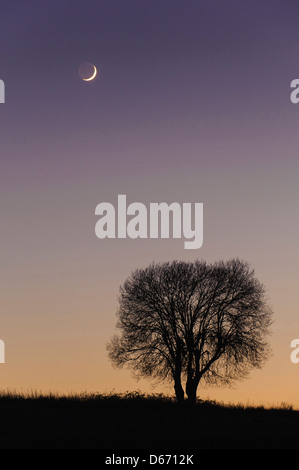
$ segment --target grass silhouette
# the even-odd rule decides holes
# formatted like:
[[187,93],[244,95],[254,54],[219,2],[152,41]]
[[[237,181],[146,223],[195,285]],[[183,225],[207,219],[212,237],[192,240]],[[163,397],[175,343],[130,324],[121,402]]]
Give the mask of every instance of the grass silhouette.
[[68,395],[44,394],[33,392],[24,393],[2,392],[0,396],[0,414],[1,418],[0,449],[182,449],[240,449],[244,448],[295,449],[299,448],[297,433],[299,422],[299,412],[286,404],[271,407],[235,405],[227,405],[208,400],[198,401],[196,405],[190,406],[186,403],[180,406],[173,398],[161,394],[147,395],[138,392],[99,394],[72,394]]

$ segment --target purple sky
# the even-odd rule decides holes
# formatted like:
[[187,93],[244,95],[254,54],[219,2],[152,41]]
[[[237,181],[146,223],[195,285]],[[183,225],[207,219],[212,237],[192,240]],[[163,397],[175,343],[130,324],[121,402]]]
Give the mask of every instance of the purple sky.
[[[7,365],[0,370],[0,387],[49,389],[66,391],[137,388],[129,373],[112,371],[106,356],[105,345],[114,331],[118,287],[132,270],[155,261],[203,258],[211,260],[238,256],[250,262],[268,289],[276,320],[272,342],[274,356],[268,366],[234,391],[209,391],[210,395],[231,400],[289,401],[299,405],[297,396],[299,367],[290,364],[290,341],[299,335],[298,308],[298,191],[299,107],[290,102],[290,82],[299,76],[299,56],[298,1],[255,1],[150,0],[38,1],[2,0],[0,14],[0,78],[6,83],[6,105],[0,105],[0,174],[1,256],[0,336],[7,345]],[[204,227],[204,247],[197,252],[185,252],[182,241],[99,241],[94,234],[96,204],[116,201],[118,194],[127,194],[129,202],[203,202],[205,206]],[[77,74],[82,62],[93,62],[99,69],[99,78],[91,83],[84,83]],[[148,389],[146,381],[137,387]]]

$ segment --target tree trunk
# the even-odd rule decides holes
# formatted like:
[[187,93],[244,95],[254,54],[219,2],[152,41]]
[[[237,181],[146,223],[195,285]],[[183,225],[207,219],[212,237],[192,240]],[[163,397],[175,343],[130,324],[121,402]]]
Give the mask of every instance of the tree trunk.
[[183,388],[181,383],[181,379],[180,378],[175,380],[175,386],[174,386],[176,397],[179,403],[183,403],[184,401],[185,396]]
[[175,367],[173,375],[175,385],[174,386],[176,397],[179,403],[183,403],[185,398],[185,395],[184,390],[182,386],[181,380],[182,366],[182,342],[179,338],[177,341],[177,348],[175,362]]
[[199,379],[197,378],[191,378],[193,379],[188,379],[186,385],[186,393],[188,398],[188,402],[193,405],[194,404],[196,403],[197,399],[197,390],[199,383]]

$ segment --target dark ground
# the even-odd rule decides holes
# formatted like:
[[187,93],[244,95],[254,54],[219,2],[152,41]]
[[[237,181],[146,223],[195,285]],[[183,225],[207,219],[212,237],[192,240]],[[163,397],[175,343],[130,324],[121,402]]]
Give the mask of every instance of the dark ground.
[[286,408],[273,409],[234,407],[224,406],[209,402],[200,402],[192,408],[187,405],[180,406],[164,396],[148,397],[133,394],[124,396],[87,396],[62,398],[48,397],[27,398],[12,396],[0,397],[0,449],[105,449],[109,450],[138,449],[299,449],[298,431],[299,427],[299,412]]

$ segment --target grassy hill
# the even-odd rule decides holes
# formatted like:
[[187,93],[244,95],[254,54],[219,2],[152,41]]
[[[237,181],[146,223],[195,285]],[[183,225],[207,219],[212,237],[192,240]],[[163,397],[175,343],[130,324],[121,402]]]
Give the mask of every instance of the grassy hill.
[[299,412],[289,407],[273,408],[234,406],[226,406],[215,402],[199,401],[195,406],[179,405],[170,398],[160,395],[146,396],[136,393],[121,395],[104,395],[52,396],[0,394],[0,449],[108,449],[115,450],[130,449],[299,449],[299,443],[297,431],[299,424]]

